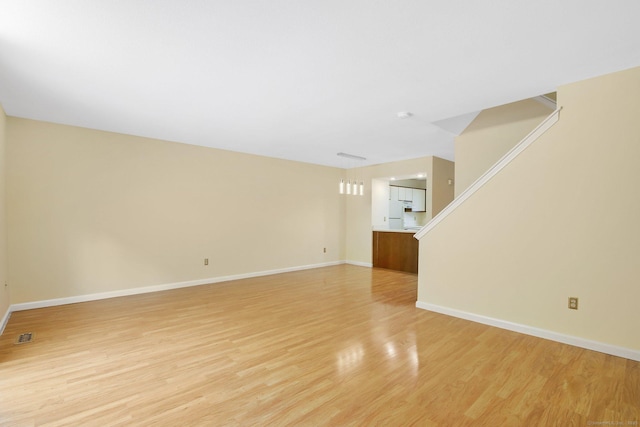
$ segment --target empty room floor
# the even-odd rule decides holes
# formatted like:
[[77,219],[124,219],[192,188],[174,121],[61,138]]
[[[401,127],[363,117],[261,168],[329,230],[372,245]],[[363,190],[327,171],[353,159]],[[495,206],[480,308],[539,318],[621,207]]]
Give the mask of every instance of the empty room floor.
[[[638,425],[640,418],[640,363],[434,313],[415,308],[417,275],[348,265],[328,267],[202,286],[13,313],[0,341],[0,425],[5,426],[288,426],[454,426]],[[34,334],[31,343],[15,344],[16,338],[25,332]]]

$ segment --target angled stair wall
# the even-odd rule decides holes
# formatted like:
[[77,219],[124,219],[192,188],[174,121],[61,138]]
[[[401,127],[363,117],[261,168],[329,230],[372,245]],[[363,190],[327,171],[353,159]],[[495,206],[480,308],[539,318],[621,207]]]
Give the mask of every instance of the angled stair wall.
[[[417,306],[634,359],[640,360],[640,336],[637,332],[637,303],[640,299],[640,264],[636,260],[640,250],[640,197],[636,197],[640,174],[640,121],[637,116],[640,106],[640,67],[564,86],[558,89],[558,105],[562,106],[562,112],[555,111],[542,126],[546,126],[561,116],[560,120],[525,148],[517,147],[504,158],[492,173],[482,177],[416,235],[420,241],[419,281]],[[579,297],[579,310],[568,310],[567,297]]]

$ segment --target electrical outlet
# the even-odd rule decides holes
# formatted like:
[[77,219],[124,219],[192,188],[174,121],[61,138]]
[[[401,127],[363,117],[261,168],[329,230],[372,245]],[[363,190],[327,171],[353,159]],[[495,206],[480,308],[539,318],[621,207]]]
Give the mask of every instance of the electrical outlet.
[[209,263],[209,262],[208,258],[205,258],[204,260],[204,264],[206,267]]
[[568,300],[568,308],[570,309],[577,310],[578,308],[578,298],[576,297],[569,297]]

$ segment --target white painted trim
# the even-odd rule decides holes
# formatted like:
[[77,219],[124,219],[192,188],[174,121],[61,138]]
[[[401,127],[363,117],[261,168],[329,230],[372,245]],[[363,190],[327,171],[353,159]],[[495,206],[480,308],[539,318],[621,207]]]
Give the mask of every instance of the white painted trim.
[[527,148],[540,136],[558,121],[559,116],[562,106],[548,116],[519,143],[507,153],[491,168],[480,177],[470,186],[465,190],[421,229],[413,237],[419,240],[423,237],[436,226],[496,175],[507,165]]
[[557,102],[550,98],[543,95],[538,96],[532,98],[532,99],[540,103],[553,110],[557,109]]
[[346,264],[357,266],[367,267],[372,268],[374,264],[370,263],[357,261],[346,261]]
[[438,305],[416,301],[416,307],[422,309],[463,319],[504,329],[570,345],[637,361],[640,361],[640,350],[626,348],[573,336],[534,327],[476,314]]
[[9,320],[10,316],[12,312],[11,306],[9,306],[0,323],[0,335],[2,335],[7,324]]
[[264,271],[203,279],[141,287],[124,289],[120,290],[53,299],[22,303],[14,304],[10,306],[8,313],[39,308],[63,305],[97,300],[141,294],[176,289],[243,279],[304,270],[344,264],[344,261],[331,262]]

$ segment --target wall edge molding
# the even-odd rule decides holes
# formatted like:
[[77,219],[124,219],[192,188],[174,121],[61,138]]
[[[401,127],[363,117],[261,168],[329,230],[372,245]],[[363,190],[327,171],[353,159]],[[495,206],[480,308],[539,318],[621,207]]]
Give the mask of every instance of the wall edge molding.
[[10,316],[12,312],[11,306],[9,306],[6,311],[0,323],[0,334],[1,336],[4,332],[4,330],[9,320]]
[[177,289],[188,287],[219,283],[237,280],[311,269],[344,264],[346,261],[335,261],[322,263],[256,272],[225,276],[171,283],[131,288],[119,290],[66,297],[21,303],[13,304],[9,307],[8,314],[4,316],[8,319],[11,312],[78,303],[134,295]]
[[531,326],[508,321],[459,310],[434,304],[417,301],[415,306],[418,308],[491,326],[557,342],[607,354],[636,361],[640,361],[640,350],[636,350],[596,341],[585,339]]
[[557,102],[550,98],[544,95],[540,95],[540,96],[533,97],[532,99],[540,103],[553,110],[557,109]]

